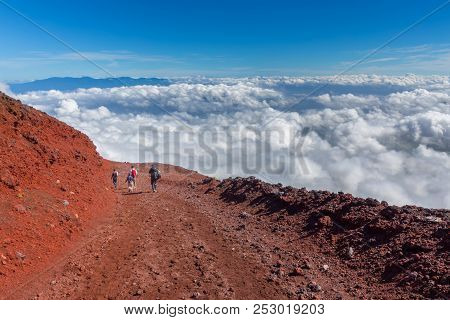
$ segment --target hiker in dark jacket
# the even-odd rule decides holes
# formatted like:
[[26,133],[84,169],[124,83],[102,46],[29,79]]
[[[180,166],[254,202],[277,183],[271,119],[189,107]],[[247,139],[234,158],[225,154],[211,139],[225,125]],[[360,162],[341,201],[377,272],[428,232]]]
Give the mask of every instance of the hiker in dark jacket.
[[119,173],[116,169],[113,169],[113,171],[111,176],[112,182],[113,180],[114,189],[117,189],[117,185]]
[[160,178],[161,176],[160,172],[157,168],[155,164],[153,164],[150,169],[149,171],[151,182],[152,191],[155,192],[157,192],[157,182]]

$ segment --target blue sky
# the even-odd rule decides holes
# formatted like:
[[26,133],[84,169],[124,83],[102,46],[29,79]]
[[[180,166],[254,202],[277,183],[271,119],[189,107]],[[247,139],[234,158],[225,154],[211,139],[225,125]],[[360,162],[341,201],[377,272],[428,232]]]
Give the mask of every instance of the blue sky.
[[[171,77],[186,76],[320,75],[338,73],[446,1],[283,1],[142,1],[126,2],[120,1],[32,1],[0,0],[0,81],[19,81],[58,76],[77,76],[88,75],[96,77],[121,76]],[[403,74],[408,73],[450,75],[450,4],[392,43],[386,48],[349,73]],[[100,66],[103,70],[84,60],[72,51],[3,4],[5,3],[12,7],[59,38]]]

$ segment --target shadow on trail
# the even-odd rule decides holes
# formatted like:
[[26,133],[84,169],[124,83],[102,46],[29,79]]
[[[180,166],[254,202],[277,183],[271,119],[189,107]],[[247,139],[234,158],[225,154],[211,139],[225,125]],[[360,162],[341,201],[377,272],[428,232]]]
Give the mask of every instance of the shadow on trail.
[[150,193],[152,192],[149,191],[142,191],[138,192],[122,192],[121,194],[126,196],[135,195]]

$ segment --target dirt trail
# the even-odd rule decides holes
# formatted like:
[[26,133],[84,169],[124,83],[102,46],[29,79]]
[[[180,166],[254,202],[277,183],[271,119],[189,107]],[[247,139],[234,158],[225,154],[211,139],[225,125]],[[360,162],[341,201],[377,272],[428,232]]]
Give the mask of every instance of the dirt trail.
[[[267,283],[261,262],[235,251],[233,244],[220,234],[206,215],[197,208],[186,201],[186,179],[203,178],[188,173],[180,174],[165,167],[163,180],[160,184],[158,193],[150,193],[146,176],[140,175],[137,192],[128,194],[124,185],[117,191],[118,201],[117,210],[108,215],[106,219],[88,233],[78,246],[74,248],[55,266],[43,273],[39,274],[10,294],[9,298],[69,299],[209,299],[246,299],[279,298],[285,297],[274,284]],[[120,170],[122,180],[128,167],[123,164]]]
[[[77,242],[44,271],[36,274],[7,294],[7,298],[34,299],[383,299],[422,298],[403,282],[401,287],[394,281],[380,281],[379,275],[368,267],[358,267],[364,260],[359,258],[349,259],[339,255],[339,234],[326,235],[325,230],[311,231],[310,215],[290,214],[281,207],[273,190],[266,190],[271,203],[263,196],[253,198],[260,188],[251,187],[254,182],[264,188],[277,188],[252,179],[218,181],[188,170],[167,165],[160,166],[163,176],[157,193],[151,192],[147,175],[148,167],[141,166],[137,192],[128,193],[123,181],[130,164],[119,164],[121,188],[116,191],[115,209],[102,215],[102,219],[92,224]],[[439,286],[441,293],[447,287]],[[444,293],[437,298],[446,298]],[[349,239],[344,232],[343,239]],[[405,270],[407,277],[411,273]]]

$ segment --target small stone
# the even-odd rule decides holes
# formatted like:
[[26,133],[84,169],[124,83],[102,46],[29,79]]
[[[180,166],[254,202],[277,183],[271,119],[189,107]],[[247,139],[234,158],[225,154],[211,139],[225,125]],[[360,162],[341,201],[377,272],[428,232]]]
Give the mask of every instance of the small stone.
[[317,284],[317,283],[313,281],[314,282],[309,283],[308,286],[309,289],[314,292],[320,292],[322,290],[321,286]]
[[26,255],[18,251],[17,250],[16,255],[17,258],[22,260],[25,259]]
[[269,282],[276,282],[274,283],[278,282],[277,275],[270,273],[272,274],[270,274],[266,277],[266,281]]
[[64,206],[68,206],[69,205],[69,201],[67,200],[63,200],[63,204]]
[[333,226],[333,222],[330,216],[325,215],[325,216],[320,217],[318,222],[321,227],[329,227]]
[[347,250],[347,255],[349,259],[350,257],[350,259],[354,257],[354,249],[351,247],[350,246]]
[[433,216],[428,216],[424,217],[425,220],[431,222],[439,223],[443,221],[441,218]]
[[206,178],[205,177],[202,181],[202,184],[207,184],[213,181],[214,179],[210,177]]
[[324,271],[328,271],[329,267],[329,265],[325,264],[322,266],[322,268]]
[[244,211],[239,214],[239,218],[243,219],[247,219],[251,217],[251,215]]
[[299,276],[303,274],[301,273],[303,273],[301,268],[297,267],[293,269],[289,275],[292,276]]
[[56,180],[56,184],[60,184],[60,180]]
[[295,292],[295,294],[300,295],[306,294],[307,292],[307,290],[305,288],[302,287],[298,288]]
[[57,281],[55,280],[53,280],[49,283],[52,285],[56,285]]
[[301,268],[303,269],[307,269],[307,270],[311,269],[311,265],[306,261],[302,264]]

